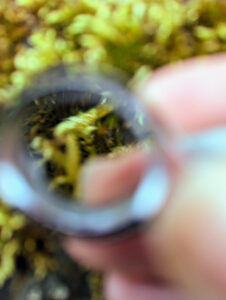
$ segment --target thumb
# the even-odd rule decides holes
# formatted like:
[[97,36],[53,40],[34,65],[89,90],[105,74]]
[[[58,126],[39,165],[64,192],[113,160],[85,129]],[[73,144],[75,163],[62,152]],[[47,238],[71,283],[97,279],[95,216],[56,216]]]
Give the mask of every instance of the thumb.
[[[193,158],[183,164],[175,186],[170,196],[168,203],[156,223],[151,225],[147,237],[147,249],[152,249],[153,256],[149,259],[156,264],[155,268],[159,271],[160,276],[181,285],[194,292],[194,299],[224,299],[226,295],[226,260],[225,256],[226,244],[226,155],[211,157],[204,153],[200,156]],[[156,72],[150,80],[143,84],[140,93],[143,99],[149,106],[151,111],[155,113],[162,122],[167,126],[177,130],[190,132],[225,123],[226,119],[226,87],[225,83],[226,73],[226,59],[225,54],[199,60],[191,60],[179,65],[164,68]]]
[[[226,183],[226,157],[213,157],[203,156],[186,163],[180,173],[177,184],[172,193],[167,206],[160,216],[156,223],[149,228],[149,232],[146,236],[147,249],[152,248],[152,257],[148,257],[154,264],[160,278],[165,278],[166,281],[173,281],[177,284],[181,285],[194,292],[200,292],[198,299],[224,299],[226,296],[226,260],[225,256],[226,246]],[[222,297],[216,297],[220,292]],[[211,293],[216,296],[210,298]]]
[[[67,248],[74,257],[78,257],[94,266],[110,271],[115,269],[119,272],[126,272],[125,268],[134,257],[129,249],[135,249],[134,253],[139,254],[134,261],[142,260],[145,256],[145,263],[141,267],[154,270],[158,278],[162,278],[173,285],[183,287],[192,295],[190,299],[218,300],[226,299],[226,223],[226,156],[211,157],[203,155],[184,162],[177,180],[176,184],[173,188],[167,204],[159,217],[139,239],[139,248],[133,247],[138,244],[136,240],[132,244],[124,243],[115,247],[98,242],[71,240]],[[221,55],[202,60],[195,60],[187,62],[175,67],[167,67],[154,73],[152,80],[145,82],[140,93],[153,112],[169,127],[173,127],[180,130],[193,131],[210,126],[224,123],[226,119],[226,86],[224,80],[226,76],[226,55]],[[127,261],[127,254],[131,254]]]
[[119,300],[123,299],[138,300],[136,299],[149,300],[151,299],[156,300],[188,300],[181,292],[169,287],[164,288],[156,286],[152,283],[148,282],[143,282],[136,280],[136,281],[126,277],[121,274],[112,274],[108,275],[105,281],[106,282],[105,286],[105,292],[107,299],[112,300]]

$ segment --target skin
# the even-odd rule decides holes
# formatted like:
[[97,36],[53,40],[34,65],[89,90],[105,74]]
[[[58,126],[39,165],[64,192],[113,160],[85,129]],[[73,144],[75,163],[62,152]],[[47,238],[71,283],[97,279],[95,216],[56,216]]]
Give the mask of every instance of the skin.
[[[226,299],[226,165],[226,154],[209,159],[205,153],[196,157],[185,158],[175,153],[171,157],[175,163],[170,166],[172,174],[176,174],[173,186],[168,201],[158,218],[140,234],[136,236],[130,236],[123,240],[99,241],[80,240],[75,238],[67,238],[64,242],[65,249],[72,257],[80,261],[87,266],[104,272],[106,299],[111,300],[220,300]],[[150,111],[172,135],[177,136],[183,132],[190,133],[216,125],[226,124],[226,55],[217,55],[202,58],[189,60],[179,64],[164,67],[158,70],[137,89],[137,93]],[[87,201],[93,205],[112,200],[130,191],[138,180],[151,156],[135,150],[134,152],[117,160],[113,163],[102,159],[98,165],[94,163],[87,168],[83,182],[85,190],[97,168],[103,168],[105,176],[100,180],[102,185],[98,184],[98,180],[92,188],[92,193],[87,192]],[[128,179],[123,185],[119,179],[121,175]]]

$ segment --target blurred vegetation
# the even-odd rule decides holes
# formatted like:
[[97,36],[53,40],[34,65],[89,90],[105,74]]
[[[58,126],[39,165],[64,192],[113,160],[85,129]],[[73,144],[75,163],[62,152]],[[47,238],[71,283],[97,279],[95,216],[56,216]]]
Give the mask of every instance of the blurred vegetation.
[[[15,95],[19,93],[32,76],[46,69],[59,63],[82,63],[92,68],[97,69],[104,65],[113,66],[127,73],[132,83],[137,82],[157,68],[163,65],[191,57],[226,51],[226,2],[214,0],[192,0],[188,1],[170,0],[47,0],[0,0],[0,106],[4,106],[15,99]],[[46,272],[57,268],[57,263],[53,260],[55,248],[53,242],[45,240],[45,229],[37,230],[26,217],[1,203],[0,210],[0,286],[15,272],[18,257],[25,257],[31,267],[38,276],[45,276]],[[40,251],[38,244],[41,239],[44,245]]]

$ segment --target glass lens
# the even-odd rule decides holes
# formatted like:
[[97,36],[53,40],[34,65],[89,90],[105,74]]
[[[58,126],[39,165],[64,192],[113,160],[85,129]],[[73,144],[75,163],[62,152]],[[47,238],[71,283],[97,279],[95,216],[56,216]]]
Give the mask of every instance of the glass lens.
[[143,109],[138,101],[120,84],[107,78],[93,73],[77,72],[68,68],[60,68],[44,74],[35,81],[20,96],[19,104],[13,108],[11,115],[11,129],[15,146],[17,162],[29,183],[46,201],[57,201],[63,203],[69,203],[73,205],[94,205],[123,200],[133,193],[135,189],[139,184],[140,176],[144,170],[136,170],[132,165],[131,172],[126,171],[133,162],[133,158],[137,159],[142,148],[151,146],[153,142],[153,134]]

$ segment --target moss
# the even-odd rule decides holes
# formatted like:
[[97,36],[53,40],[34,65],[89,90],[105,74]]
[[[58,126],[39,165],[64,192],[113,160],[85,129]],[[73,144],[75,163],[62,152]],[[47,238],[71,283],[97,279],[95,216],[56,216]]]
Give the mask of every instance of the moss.
[[[0,0],[0,105],[4,106],[15,100],[15,95],[21,91],[32,76],[58,63],[83,63],[95,69],[100,69],[104,65],[115,67],[127,73],[129,80],[132,85],[157,68],[163,65],[190,57],[199,56],[226,51],[226,2],[214,0],[193,0],[187,1],[177,0],[78,0]],[[32,268],[39,273],[35,262],[36,250],[29,241],[39,239],[45,241],[45,230],[40,230],[38,234],[34,234],[36,226],[32,227],[30,220],[1,203],[0,210],[0,242],[1,256],[0,285],[15,272],[15,262],[17,256],[29,257],[28,261]],[[40,135],[36,128],[32,128],[34,137]],[[53,266],[43,263],[47,270]],[[46,251],[43,253],[53,253],[55,249]],[[76,144],[71,148],[75,149]]]

